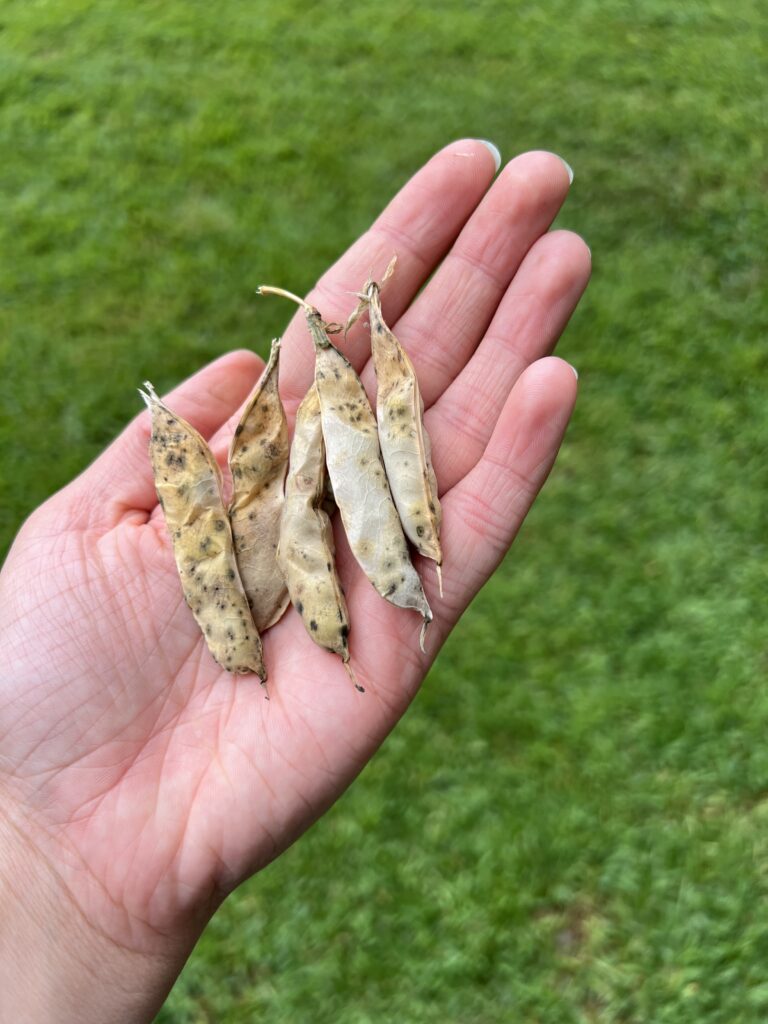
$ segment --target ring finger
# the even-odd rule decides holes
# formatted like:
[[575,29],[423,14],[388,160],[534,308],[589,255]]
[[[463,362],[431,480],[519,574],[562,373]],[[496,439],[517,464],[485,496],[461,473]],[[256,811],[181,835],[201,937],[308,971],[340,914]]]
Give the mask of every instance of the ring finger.
[[513,282],[500,304],[483,340],[461,373],[424,417],[433,445],[433,462],[441,494],[453,487],[480,459],[513,386],[527,366],[551,352],[575,308],[589,280],[591,265],[590,251],[580,237],[568,231],[557,231],[542,237],[526,256]]

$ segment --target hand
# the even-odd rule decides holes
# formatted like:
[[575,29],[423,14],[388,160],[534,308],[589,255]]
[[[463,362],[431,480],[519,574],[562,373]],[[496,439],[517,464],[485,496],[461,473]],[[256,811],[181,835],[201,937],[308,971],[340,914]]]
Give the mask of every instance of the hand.
[[[553,462],[575,401],[576,377],[569,364],[548,356],[589,279],[589,250],[569,232],[546,233],[570,187],[565,165],[550,153],[528,153],[507,164],[493,184],[494,160],[486,145],[462,140],[439,152],[399,193],[366,234],[324,275],[308,299],[329,320],[344,320],[370,269],[380,274],[397,251],[398,269],[383,293],[385,314],[413,360],[421,384],[443,510],[444,600],[438,597],[433,563],[417,560],[435,616],[424,657],[417,643],[421,617],[384,603],[362,574],[337,530],[338,560],[351,614],[351,659],[367,693],[355,692],[338,658],[315,647],[292,608],[264,637],[270,701],[255,677],[229,676],[213,662],[182,595],[147,456],[150,417],[143,411],[88,470],[34,513],[21,530],[0,577],[0,646],[4,667],[0,689],[0,809],[8,904],[29,918],[19,935],[11,982],[34,970],[38,954],[24,947],[45,942],[34,920],[76,933],[81,967],[73,966],[66,933],[48,941],[46,968],[57,1021],[67,1021],[67,994],[82,972],[109,969],[119,992],[124,1019],[150,1019],[214,908],[238,883],[279,854],[335,800],[372,755],[412,699],[446,635],[502,559]],[[233,352],[199,372],[166,398],[169,406],[197,427],[223,462],[236,417],[264,364],[251,352]],[[313,353],[301,311],[284,333],[280,382],[289,422],[312,377]],[[365,330],[359,323],[342,346],[372,392],[373,376]],[[80,990],[76,1020],[90,1020]],[[94,1020],[110,1019],[102,1006],[91,1010]],[[144,997],[132,1000],[128,976]]]

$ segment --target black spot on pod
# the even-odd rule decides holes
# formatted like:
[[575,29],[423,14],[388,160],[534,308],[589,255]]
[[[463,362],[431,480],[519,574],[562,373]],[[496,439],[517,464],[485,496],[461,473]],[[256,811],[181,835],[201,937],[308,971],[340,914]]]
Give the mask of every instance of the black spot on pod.
[[340,627],[340,633],[341,637],[345,640],[349,637],[349,627],[346,623]]
[[238,424],[238,425],[235,430],[235,436],[239,436],[242,432],[243,428],[243,424]]
[[222,532],[225,528],[225,524],[224,520],[215,520],[214,527],[217,532]]
[[424,528],[421,524],[416,527],[416,532],[419,537],[422,537],[424,533]]
[[296,606],[297,610],[300,615],[303,613],[304,608],[303,603],[299,601]]
[[311,619],[309,624],[312,631],[317,631],[318,627],[318,626],[317,622],[313,619]]

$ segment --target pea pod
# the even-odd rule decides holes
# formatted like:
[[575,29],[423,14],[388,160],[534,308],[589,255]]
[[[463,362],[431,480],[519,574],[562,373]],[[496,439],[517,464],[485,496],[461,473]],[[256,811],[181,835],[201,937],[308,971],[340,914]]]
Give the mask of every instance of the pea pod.
[[222,499],[220,470],[206,442],[191,425],[171,411],[158,397],[150,383],[140,393],[150,411],[153,426],[149,448],[159,502],[162,506],[185,599],[202,631],[211,655],[222,668],[234,673],[254,673],[266,682],[261,640],[252,618],[247,598],[238,572],[230,523]]
[[358,690],[363,689],[356,681],[349,665],[349,617],[346,603],[335,565],[333,534],[330,517],[323,507],[326,499],[326,478],[325,455],[318,392],[313,384],[297,410],[280,530],[278,561],[284,575],[292,603],[301,617],[309,635],[316,644],[340,656]]
[[276,557],[283,503],[283,486],[288,460],[289,445],[286,419],[278,388],[280,340],[272,342],[270,358],[235,430],[229,453],[229,461],[233,484],[233,495],[229,511],[238,567],[256,626],[261,633],[279,620],[288,604],[289,597]]
[[[372,280],[368,280],[360,296],[361,301],[347,326],[367,307],[369,313],[372,353],[377,380],[377,417],[379,440],[390,487],[405,534],[420,554],[435,561],[440,591],[442,597],[442,552],[439,538],[441,515],[436,479],[431,460],[430,440],[423,423],[424,406],[414,368],[406,352],[384,320],[381,305],[381,286]],[[392,274],[395,262],[393,258],[384,276],[384,282]]]

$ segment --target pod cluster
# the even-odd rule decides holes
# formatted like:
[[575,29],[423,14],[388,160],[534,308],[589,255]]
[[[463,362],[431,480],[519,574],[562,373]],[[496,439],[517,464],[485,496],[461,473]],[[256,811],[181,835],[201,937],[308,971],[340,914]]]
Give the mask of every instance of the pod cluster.
[[[286,295],[303,306],[315,353],[315,379],[298,410],[291,445],[278,388],[279,340],[273,342],[270,358],[235,431],[229,453],[233,492],[228,508],[223,505],[221,473],[203,437],[159,399],[149,383],[141,393],[153,417],[150,452],[156,487],[166,520],[185,597],[215,660],[228,671],[266,676],[260,634],[280,619],[288,603],[294,604],[312,641],[340,657],[357,688],[362,691],[349,665],[350,616],[337,570],[329,508],[329,494],[340,515],[353,555],[380,596],[400,608],[416,610],[422,617],[420,648],[433,615],[410,556],[408,540],[417,552],[435,561],[440,579],[440,508],[417,378],[410,360],[382,317],[379,283],[368,280],[347,325],[367,310],[371,328],[371,347],[378,385],[375,415],[355,369],[333,343],[330,334],[341,329],[324,321],[319,311],[284,289],[263,287],[259,293]],[[383,280],[392,274],[393,260]]]

